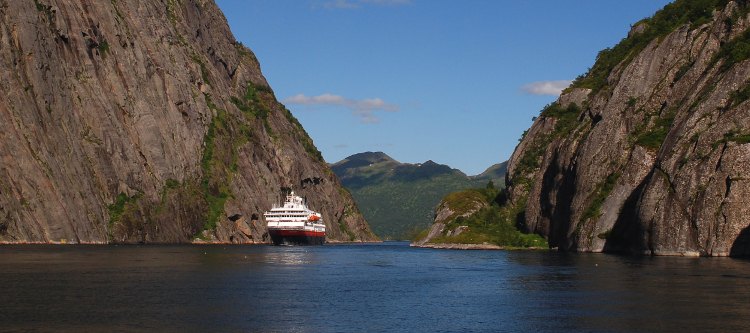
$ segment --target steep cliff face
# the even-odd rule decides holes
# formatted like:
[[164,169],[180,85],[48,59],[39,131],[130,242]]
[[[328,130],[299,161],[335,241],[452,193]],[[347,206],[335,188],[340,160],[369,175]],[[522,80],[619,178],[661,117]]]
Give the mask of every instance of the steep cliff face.
[[750,254],[750,133],[750,19],[747,1],[715,1],[677,0],[652,17],[635,25],[628,37],[615,47],[602,52],[589,72],[581,77],[538,117],[511,157],[507,179],[507,205],[526,208],[517,218],[521,228],[547,236],[551,246],[565,250],[626,252],[660,255],[694,255],[717,256]]
[[299,123],[277,100],[268,85],[252,52],[234,39],[220,10],[211,0],[138,1],[134,0],[49,0],[15,1],[0,0],[0,91],[4,97],[0,109],[0,242],[64,242],[87,243],[124,242],[189,242],[195,240],[243,243],[268,241],[262,213],[279,200],[282,190],[292,189],[307,197],[311,207],[321,212],[328,227],[328,241],[367,241],[376,240],[348,193],[340,185]]

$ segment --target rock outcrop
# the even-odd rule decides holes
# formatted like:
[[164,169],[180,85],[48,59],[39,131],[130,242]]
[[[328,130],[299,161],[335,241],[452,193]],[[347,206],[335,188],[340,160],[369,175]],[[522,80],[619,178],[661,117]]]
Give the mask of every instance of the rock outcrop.
[[0,0],[0,91],[4,97],[0,105],[0,242],[130,243],[135,242],[214,242],[255,243],[268,241],[262,213],[280,200],[283,191],[292,189],[307,197],[310,207],[323,213],[330,241],[376,241],[349,194],[341,186],[300,124],[275,98],[252,52],[234,39],[220,9],[210,0],[137,1],[133,0],[44,0],[16,1]]
[[[469,190],[449,195],[440,202],[435,211],[434,221],[425,234],[412,242],[410,246],[423,247],[436,247],[429,244],[442,237],[452,237],[457,236],[469,228],[463,225],[458,225],[452,228],[445,229],[447,225],[460,217],[468,217],[489,206],[485,199],[478,192]],[[459,247],[448,247],[451,248],[461,248]],[[460,199],[455,198],[460,195]],[[446,248],[439,246],[437,248]]]
[[742,256],[750,254],[750,95],[750,10],[746,1],[695,1],[677,0],[652,17],[636,24],[627,38],[613,48],[601,52],[590,72],[580,77],[555,102],[543,110],[516,149],[510,161],[507,177],[506,205],[525,207],[516,219],[523,228],[547,237],[551,246],[570,251],[621,252],[660,255]]

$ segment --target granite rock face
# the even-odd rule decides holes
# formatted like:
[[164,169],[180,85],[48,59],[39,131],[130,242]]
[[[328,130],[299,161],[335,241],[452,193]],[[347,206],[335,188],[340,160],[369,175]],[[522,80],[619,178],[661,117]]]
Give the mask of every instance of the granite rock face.
[[262,213],[280,200],[283,191],[293,190],[306,197],[311,208],[322,213],[328,228],[328,241],[376,241],[349,194],[341,186],[300,124],[275,98],[252,52],[234,39],[220,9],[210,0],[137,1],[133,0],[48,0],[18,1],[0,0],[0,93],[0,190],[0,242],[85,243],[132,242],[210,242],[261,243],[269,241]]
[[[516,149],[510,161],[507,179],[507,204],[525,206],[525,211],[516,218],[523,229],[546,236],[552,246],[566,251],[619,252],[659,255],[742,256],[750,255],[750,80],[750,41],[748,8],[744,1],[717,1],[715,7],[707,8],[700,18],[682,22],[666,32],[656,29],[665,25],[659,15],[635,25],[628,38],[616,47],[602,53],[588,74],[580,78],[537,118]],[[664,11],[690,5],[689,1],[678,0]],[[602,81],[596,81],[597,69],[607,69]],[[606,63],[619,53],[623,55],[609,68]]]

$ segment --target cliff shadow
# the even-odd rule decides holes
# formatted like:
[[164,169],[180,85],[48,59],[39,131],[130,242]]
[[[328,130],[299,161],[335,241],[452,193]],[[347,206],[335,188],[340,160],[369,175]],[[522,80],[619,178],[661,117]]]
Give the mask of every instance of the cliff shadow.
[[[575,246],[576,242],[568,236],[569,231],[571,227],[571,220],[573,200],[576,192],[576,183],[577,175],[575,163],[572,167],[565,169],[553,161],[559,161],[559,153],[555,152],[552,161],[544,173],[542,180],[542,187],[539,200],[540,208],[540,215],[546,218],[550,222],[544,226],[548,235],[548,241],[551,247],[557,247],[561,250],[575,250]],[[557,178],[559,174],[561,177],[561,181],[558,185]]]
[[738,236],[734,241],[730,250],[730,256],[735,257],[750,257],[750,225],[742,230]]
[[634,254],[642,254],[647,248],[647,244],[643,243],[647,232],[639,220],[638,213],[639,208],[638,203],[644,191],[654,172],[653,169],[631,193],[624,203],[617,219],[611,230],[606,238],[603,251],[609,253]]

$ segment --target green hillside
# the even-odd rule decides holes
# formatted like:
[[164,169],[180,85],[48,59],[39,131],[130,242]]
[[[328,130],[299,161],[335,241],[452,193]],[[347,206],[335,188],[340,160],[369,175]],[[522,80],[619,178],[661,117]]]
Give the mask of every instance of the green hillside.
[[439,210],[453,212],[449,215],[442,215],[444,218],[434,221],[443,225],[441,234],[435,235],[429,235],[430,229],[423,230],[414,240],[418,245],[431,244],[488,244],[501,246],[507,248],[547,248],[548,244],[544,238],[535,234],[524,234],[516,228],[515,221],[519,211],[509,206],[501,206],[497,203],[499,190],[491,186],[483,188],[470,189],[448,194],[442,201]]
[[442,198],[449,193],[476,187],[483,187],[491,180],[498,185],[504,183],[505,163],[493,166],[480,175],[471,177],[456,169],[430,161],[419,164],[400,163],[382,152],[368,152],[353,155],[332,165],[332,169],[340,178],[344,186],[351,192],[361,211],[375,233],[383,239],[411,239],[420,231],[430,226],[433,221],[434,210]]

